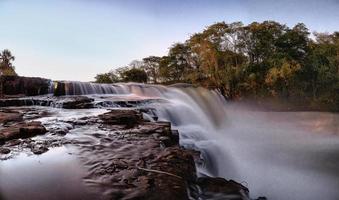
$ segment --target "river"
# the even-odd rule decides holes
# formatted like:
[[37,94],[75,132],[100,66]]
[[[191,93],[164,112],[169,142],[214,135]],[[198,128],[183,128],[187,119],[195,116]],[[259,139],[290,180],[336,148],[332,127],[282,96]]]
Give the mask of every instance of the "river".
[[[197,163],[198,175],[202,176],[206,175],[235,180],[249,188],[251,198],[263,196],[273,200],[317,200],[321,199],[332,200],[339,199],[339,115],[334,113],[316,112],[267,112],[255,111],[247,106],[235,105],[226,101],[216,92],[200,88],[193,88],[185,86],[179,87],[171,87],[136,84],[120,84],[114,86],[75,82],[68,82],[65,90],[67,95],[87,95],[95,99],[95,102],[107,102],[99,105],[115,107],[114,101],[129,100],[152,100],[134,106],[152,108],[154,112],[144,114],[144,117],[151,119],[155,115],[161,120],[170,121],[174,129],[179,129],[181,145],[187,148],[196,149],[201,152],[202,161]],[[7,164],[1,164],[3,171]]]

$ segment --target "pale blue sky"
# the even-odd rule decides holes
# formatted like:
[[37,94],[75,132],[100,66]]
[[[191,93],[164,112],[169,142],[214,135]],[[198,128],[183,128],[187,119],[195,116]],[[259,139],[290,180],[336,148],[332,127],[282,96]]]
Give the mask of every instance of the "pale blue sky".
[[39,76],[59,80],[74,80],[91,81],[97,73],[106,72],[111,69],[126,65],[133,60],[142,58],[151,55],[163,55],[167,53],[169,46],[175,42],[185,41],[192,33],[200,31],[205,27],[215,22],[222,21],[230,22],[241,21],[246,24],[254,21],[273,20],[292,26],[299,22],[304,22],[312,31],[331,32],[339,29],[339,0],[305,0],[301,1],[283,0],[279,1],[259,0],[166,0],[73,0],[0,0],[0,17],[1,21],[0,34],[0,49],[9,48],[16,57],[15,65],[18,73],[24,76]]

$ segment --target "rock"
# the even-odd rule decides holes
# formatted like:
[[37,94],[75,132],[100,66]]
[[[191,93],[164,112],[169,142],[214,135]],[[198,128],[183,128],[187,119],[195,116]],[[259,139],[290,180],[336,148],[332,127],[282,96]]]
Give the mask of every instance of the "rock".
[[30,150],[35,154],[39,154],[37,155],[47,152],[49,150],[46,146],[42,145],[36,145]]
[[192,181],[196,179],[196,170],[194,160],[192,154],[188,151],[185,150],[178,147],[168,147],[170,148],[166,148],[158,154],[158,155],[155,159],[151,161],[149,165],[152,166],[152,169],[155,169],[168,172],[176,175],[187,181]]
[[173,143],[175,144],[179,144],[179,134],[178,130],[172,130],[171,132],[171,136],[170,136]]
[[227,181],[223,178],[215,177],[199,177],[196,182],[196,183],[200,188],[201,194],[198,196],[209,197],[207,198],[212,198],[216,196],[221,196],[225,198],[226,199],[230,198],[228,199],[240,200],[249,199],[249,191],[247,188],[240,184],[232,180]]
[[11,152],[10,149],[6,148],[0,148],[0,154],[9,154]]
[[77,96],[73,97],[68,97],[61,101],[60,103],[62,106],[62,108],[69,109],[78,109],[93,108],[94,106],[93,102],[94,100],[94,99],[84,96]]
[[51,98],[47,97],[26,97],[24,98],[12,98],[0,99],[0,107],[9,107],[13,106],[17,107],[22,106],[31,106],[35,105],[40,106],[50,106],[56,99]]
[[20,95],[32,96],[39,95],[48,94],[50,90],[50,86],[51,80],[46,79],[42,78],[33,77],[11,76],[1,76],[0,79],[0,84],[2,85],[3,89],[3,95]]
[[34,121],[32,122],[26,123],[24,126],[20,127],[20,134],[24,136],[24,138],[31,137],[36,135],[40,135],[43,134],[47,132],[46,128],[42,125],[41,126],[41,122]]
[[158,138],[164,146],[165,147],[169,147],[173,145],[171,138],[170,138],[166,136],[161,136]]
[[142,114],[134,110],[111,110],[110,112],[99,115],[99,118],[104,122],[102,123],[113,125],[123,125],[127,128],[129,128],[133,127],[142,121]]
[[11,112],[6,112],[2,111],[1,113],[0,111],[0,124],[3,123],[5,123],[15,121],[22,121],[23,119],[23,114],[22,114],[18,112],[10,111]]
[[65,83],[63,82],[59,82],[59,81],[55,83],[55,87],[56,86],[54,90],[54,94],[55,96],[59,96],[66,95],[65,87]]
[[25,106],[27,102],[23,99],[0,99],[0,107],[4,107],[17,106]]
[[6,145],[7,146],[13,146],[20,145],[22,141],[19,139],[15,139],[8,141]]
[[33,121],[31,122],[21,122],[12,126],[5,128],[0,130],[0,140],[4,141],[21,138],[25,138],[32,137],[38,135],[43,134],[47,132],[46,128],[42,125],[41,126],[41,122]]
[[[99,189],[103,189],[107,199],[127,199],[154,200],[161,199],[165,200],[180,199],[188,199],[187,186],[188,188],[188,182],[196,180],[196,171],[194,161],[190,151],[180,148],[177,144],[177,140],[172,138],[171,124],[168,122],[145,122],[140,112],[133,110],[113,110],[99,116],[99,123],[106,124],[100,128],[111,133],[107,135],[100,133],[93,133],[93,138],[87,142],[80,140],[79,147],[81,152],[86,152],[86,154],[81,156],[85,163],[88,163],[89,173],[86,177],[85,181],[96,185]],[[119,124],[120,128],[116,128]]]
[[0,133],[0,145],[6,144],[5,143],[6,139],[4,135]]

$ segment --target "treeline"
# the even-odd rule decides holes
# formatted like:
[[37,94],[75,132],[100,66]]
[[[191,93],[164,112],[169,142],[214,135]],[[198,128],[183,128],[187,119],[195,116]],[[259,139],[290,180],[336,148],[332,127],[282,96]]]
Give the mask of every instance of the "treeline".
[[272,21],[266,21],[261,23],[255,22],[245,26],[240,22],[228,24],[224,22],[213,24],[201,32],[194,34],[184,43],[177,43],[170,47],[168,55],[162,57],[152,56],[144,58],[140,61],[134,61],[128,66],[120,68],[104,74],[98,74],[95,78],[98,83],[109,83],[125,81],[131,81],[164,84],[183,82],[218,90],[222,94],[229,99],[242,99],[247,98],[258,99],[275,97],[297,102],[328,106],[338,111],[339,104],[339,32],[331,33],[314,33],[312,36],[306,26],[301,23],[291,27]]

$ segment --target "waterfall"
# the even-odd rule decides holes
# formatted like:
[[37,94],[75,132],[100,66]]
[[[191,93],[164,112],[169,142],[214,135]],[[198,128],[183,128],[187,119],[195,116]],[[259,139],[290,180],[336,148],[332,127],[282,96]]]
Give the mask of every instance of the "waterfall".
[[54,89],[52,90],[54,94],[58,96],[63,95],[80,95],[99,94],[124,94],[128,91],[125,91],[123,87],[119,84],[102,84],[86,82],[66,81],[57,81],[55,82],[54,83]]
[[113,98],[120,95],[132,96],[141,99],[159,99],[164,100],[152,102],[146,106],[152,108],[159,119],[171,122],[174,129],[179,129],[181,145],[187,148],[200,150],[203,162],[197,163],[198,175],[203,176],[205,175],[223,177],[227,179],[233,179],[248,186],[252,197],[265,196],[269,199],[280,200],[296,199],[301,200],[326,199],[337,199],[339,195],[339,158],[339,145],[338,130],[339,118],[337,114],[324,113],[280,112],[263,112],[246,110],[239,106],[235,106],[227,102],[219,93],[205,89],[186,86],[169,87],[157,85],[148,85],[132,83],[120,84],[101,84],[74,82],[64,82],[65,95],[111,94]]

